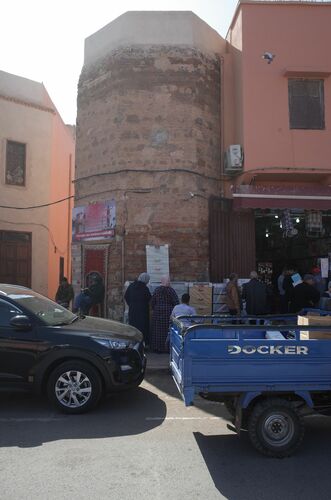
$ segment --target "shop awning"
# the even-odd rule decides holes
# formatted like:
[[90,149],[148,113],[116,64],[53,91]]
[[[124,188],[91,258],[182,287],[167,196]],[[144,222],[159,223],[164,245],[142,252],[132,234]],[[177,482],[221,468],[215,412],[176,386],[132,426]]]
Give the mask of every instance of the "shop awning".
[[315,210],[331,210],[331,196],[323,195],[305,195],[283,194],[241,193],[233,193],[233,208],[236,209],[250,208],[273,209],[297,208]]

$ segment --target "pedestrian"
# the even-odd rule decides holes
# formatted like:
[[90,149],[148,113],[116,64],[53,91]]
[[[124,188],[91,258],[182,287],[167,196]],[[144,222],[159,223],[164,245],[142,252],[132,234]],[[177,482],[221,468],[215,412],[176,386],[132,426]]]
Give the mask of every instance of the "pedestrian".
[[70,304],[74,299],[74,291],[72,286],[68,281],[67,277],[63,277],[60,282],[59,286],[56,293],[55,300],[59,305],[61,305],[69,310]]
[[225,302],[229,310],[230,315],[235,316],[240,314],[241,307],[240,306],[240,293],[238,285],[238,274],[232,273],[229,277],[229,281],[226,286],[225,291]]
[[146,347],[149,345],[150,330],[149,311],[149,306],[151,298],[151,294],[147,286],[150,280],[149,274],[145,273],[141,273],[137,279],[128,286],[124,297],[129,309],[129,324],[139,330],[143,335]]
[[262,315],[267,314],[268,310],[268,292],[267,285],[258,280],[258,275],[256,271],[252,271],[250,274],[250,281],[244,284],[243,287],[242,297],[246,302],[246,310],[247,314],[251,316],[258,315]]
[[298,312],[305,308],[315,308],[318,303],[320,299],[320,295],[319,291],[315,288],[314,283],[314,276],[311,274],[306,274],[303,279],[303,282],[299,284],[294,287],[292,308],[293,312]]
[[81,290],[81,293],[76,297],[74,305],[74,312],[80,311],[84,315],[89,315],[90,311],[92,307],[98,305],[102,305],[103,301],[104,301],[105,289],[101,276],[97,275],[90,276],[90,283],[88,287]]
[[[187,316],[192,316],[196,315],[196,311],[195,308],[189,305],[190,301],[190,296],[188,293],[184,293],[181,298],[181,304],[176,305],[173,309],[171,315],[172,317]],[[186,326],[190,326],[190,321],[184,319],[183,322]]]
[[325,279],[322,278],[320,267],[316,266],[312,268],[312,273],[314,280],[314,285],[315,287],[318,291],[321,297],[325,291],[326,286]]
[[170,285],[170,279],[168,275],[161,278],[161,286],[157,287],[154,292],[151,299],[152,315],[152,332],[150,342],[151,349],[155,352],[168,352],[166,341],[169,329],[170,321],[170,317],[174,307],[179,303],[178,297],[174,289]]
[[293,294],[294,288],[292,277],[295,273],[295,269],[291,268],[289,269],[288,269],[284,278],[283,283],[282,285],[285,292],[285,297],[284,302],[286,302],[286,306],[287,308],[286,313],[290,311],[293,312],[292,309]]
[[331,281],[329,281],[328,284],[328,290],[323,293],[323,297],[330,298],[331,298]]
[[284,287],[284,282],[288,272],[286,268],[284,268],[279,276],[277,280],[277,288],[279,293],[280,299],[280,312],[283,313],[287,313],[288,311],[288,304],[287,300],[286,291]]

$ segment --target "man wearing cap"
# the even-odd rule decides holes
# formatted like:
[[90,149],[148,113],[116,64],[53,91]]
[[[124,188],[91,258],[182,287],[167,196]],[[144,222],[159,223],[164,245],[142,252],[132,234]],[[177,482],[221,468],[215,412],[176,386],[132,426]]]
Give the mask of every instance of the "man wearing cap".
[[309,308],[316,307],[320,299],[320,295],[318,291],[314,285],[314,276],[311,274],[305,274],[303,280],[303,282],[294,287],[293,295],[292,308],[293,312],[298,312],[305,308]]

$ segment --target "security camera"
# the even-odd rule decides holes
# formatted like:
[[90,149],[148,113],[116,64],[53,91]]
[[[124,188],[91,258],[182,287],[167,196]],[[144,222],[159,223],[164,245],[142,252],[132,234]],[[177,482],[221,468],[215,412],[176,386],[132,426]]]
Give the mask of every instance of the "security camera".
[[266,60],[268,63],[269,64],[271,63],[276,56],[270,52],[266,52],[262,55],[262,59]]

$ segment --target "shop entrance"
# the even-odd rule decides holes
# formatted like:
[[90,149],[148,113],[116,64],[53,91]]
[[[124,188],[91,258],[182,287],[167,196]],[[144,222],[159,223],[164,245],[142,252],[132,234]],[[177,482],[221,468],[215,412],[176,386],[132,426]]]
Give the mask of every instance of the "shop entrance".
[[[107,289],[108,261],[108,245],[86,245],[83,249],[83,287],[89,288],[92,280],[98,279],[103,284],[106,291]],[[107,317],[107,293],[105,293],[103,303],[100,304],[100,307],[95,307],[90,314],[103,317]]]
[[320,258],[328,257],[331,250],[331,211],[317,211],[298,209],[279,210],[255,209],[256,250],[257,270],[266,282],[275,285],[277,278],[285,267],[290,267],[297,270],[302,275],[311,272],[312,268],[317,265]]

